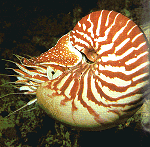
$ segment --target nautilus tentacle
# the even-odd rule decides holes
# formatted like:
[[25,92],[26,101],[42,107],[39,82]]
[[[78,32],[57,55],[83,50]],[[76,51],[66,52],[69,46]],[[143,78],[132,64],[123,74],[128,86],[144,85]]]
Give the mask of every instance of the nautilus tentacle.
[[[13,70],[20,75],[18,78],[18,82],[24,82],[25,86],[20,87],[20,90],[27,90],[36,94],[39,105],[49,114],[56,119],[67,124],[77,127],[93,129],[95,128],[104,129],[114,126],[124,121],[135,113],[139,108],[142,105],[143,93],[148,82],[149,71],[148,48],[146,41],[143,34],[135,23],[131,20],[119,13],[112,11],[103,10],[91,13],[80,20],[76,25],[72,31],[60,38],[55,47],[42,54],[38,57],[29,59],[17,56],[21,63],[22,64],[15,64],[20,68]],[[29,67],[33,69],[28,69]]]

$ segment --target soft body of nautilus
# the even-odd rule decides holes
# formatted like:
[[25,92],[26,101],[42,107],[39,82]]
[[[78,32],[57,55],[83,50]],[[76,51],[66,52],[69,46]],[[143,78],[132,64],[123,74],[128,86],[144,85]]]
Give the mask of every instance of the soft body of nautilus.
[[148,51],[148,47],[143,34],[134,22],[121,14],[113,11],[102,10],[91,13],[80,20],[76,25],[73,30],[60,38],[55,46],[39,56],[29,59],[16,55],[22,64],[16,63],[19,68],[13,70],[18,73],[18,81],[15,83],[22,83],[25,85],[20,86],[20,90],[27,90],[27,94],[36,94],[38,104],[49,114],[54,118],[62,122],[75,127],[91,129],[106,129],[114,126],[124,121],[135,113],[142,104],[144,90],[148,83],[149,70]]

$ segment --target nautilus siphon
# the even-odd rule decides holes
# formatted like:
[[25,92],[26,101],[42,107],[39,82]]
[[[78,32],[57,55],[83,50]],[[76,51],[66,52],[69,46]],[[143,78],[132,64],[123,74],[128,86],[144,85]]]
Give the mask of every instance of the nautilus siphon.
[[29,59],[16,55],[21,63],[15,63],[18,68],[13,70],[18,73],[17,77],[18,79],[15,83],[20,85],[19,90],[26,90],[26,94],[36,94],[37,102],[44,110],[54,118],[66,124],[83,129],[94,130],[101,130],[110,128],[123,122],[135,113],[139,109],[143,102],[143,94],[148,84],[149,71],[148,46],[145,37],[137,25],[133,21],[119,13],[113,11],[103,10],[90,13],[90,14],[82,18],[70,32],[60,38],[55,46],[50,49],[46,52],[37,57],[33,57]]

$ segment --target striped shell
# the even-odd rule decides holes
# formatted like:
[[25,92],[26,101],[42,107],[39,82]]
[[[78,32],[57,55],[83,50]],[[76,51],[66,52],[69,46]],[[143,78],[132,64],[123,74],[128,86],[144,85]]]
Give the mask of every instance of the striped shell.
[[[102,10],[102,11],[93,12],[81,19],[76,25],[72,31],[60,38],[56,45],[38,57],[29,59],[23,57],[17,56],[21,63],[21,64],[15,63],[21,69],[14,69],[14,71],[18,73],[18,81],[15,83],[25,83],[25,85],[20,87],[20,90],[27,90],[29,95],[31,93],[36,94],[38,104],[49,114],[54,118],[69,125],[90,130],[105,129],[112,127],[126,120],[136,112],[142,104],[143,95],[143,91],[148,83],[149,70],[148,67],[149,63],[148,58],[148,47],[142,32],[134,22],[121,14],[113,11]],[[27,68],[29,67],[33,68],[33,70]]]

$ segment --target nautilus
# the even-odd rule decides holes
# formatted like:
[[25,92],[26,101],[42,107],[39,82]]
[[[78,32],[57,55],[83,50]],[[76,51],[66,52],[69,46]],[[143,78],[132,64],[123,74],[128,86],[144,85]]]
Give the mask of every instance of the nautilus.
[[18,68],[13,69],[17,74],[17,81],[14,83],[19,85],[19,89],[25,91],[26,94],[35,94],[37,102],[51,117],[61,122],[77,128],[92,130],[103,130],[117,125],[125,121],[135,113],[139,109],[143,102],[143,94],[148,84],[149,72],[148,46],[145,38],[141,30],[133,21],[119,13],[114,11],[102,10],[100,11],[93,12],[82,18],[70,32],[60,38],[55,46],[39,56],[30,58],[30,59],[17,55],[16,56],[20,61],[20,63],[15,63]]

